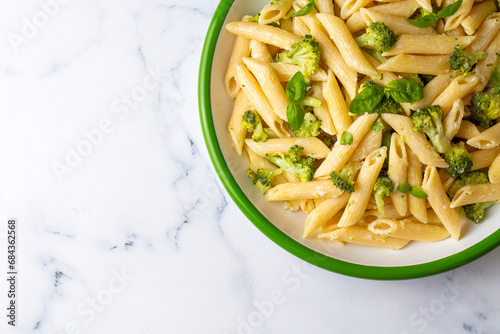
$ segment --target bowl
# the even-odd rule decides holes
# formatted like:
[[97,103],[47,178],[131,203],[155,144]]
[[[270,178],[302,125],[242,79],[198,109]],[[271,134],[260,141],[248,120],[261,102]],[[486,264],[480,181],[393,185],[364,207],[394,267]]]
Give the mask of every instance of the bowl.
[[489,209],[488,216],[482,223],[477,225],[471,222],[463,222],[461,239],[457,242],[448,239],[438,242],[412,242],[404,248],[396,251],[348,244],[342,247],[326,239],[303,239],[302,234],[307,213],[284,211],[282,202],[267,202],[257,188],[253,186],[246,174],[247,166],[243,156],[238,156],[232,147],[230,138],[227,132],[227,126],[232,110],[233,102],[226,95],[224,87],[224,77],[235,37],[224,29],[225,23],[240,20],[243,15],[256,13],[266,5],[269,1],[222,0],[216,10],[207,33],[200,64],[199,79],[199,107],[201,124],[209,155],[221,181],[236,204],[251,222],[275,243],[290,253],[314,265],[333,272],[359,278],[385,280],[411,279],[441,273],[469,263],[497,247],[500,242],[500,214],[498,206]]

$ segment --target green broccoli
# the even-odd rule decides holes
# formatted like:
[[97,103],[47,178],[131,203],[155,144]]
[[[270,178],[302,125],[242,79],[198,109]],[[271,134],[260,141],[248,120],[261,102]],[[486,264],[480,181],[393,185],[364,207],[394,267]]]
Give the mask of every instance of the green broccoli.
[[249,22],[253,22],[258,23],[259,21],[259,19],[261,14],[260,12],[255,15],[255,16],[247,18],[246,20]]
[[411,119],[414,126],[413,130],[420,132],[424,132],[429,138],[435,149],[440,153],[447,153],[451,148],[449,140],[445,137],[442,122],[443,113],[439,105],[432,105],[423,109],[419,109],[411,115]]
[[382,56],[380,52],[374,49],[364,48],[363,49],[364,51],[377,61],[381,63],[383,63],[389,59],[389,57],[386,57]]
[[431,80],[435,78],[435,76],[433,75],[424,74],[420,74],[419,76],[424,84],[424,86],[428,84]]
[[[388,97],[384,95],[382,99],[377,105],[370,113],[395,113],[393,114],[404,112],[404,110],[399,102],[398,102],[391,97],[390,96]],[[371,80],[367,80],[359,87],[358,92],[359,93],[363,90],[368,87],[376,84],[375,82]]]
[[274,170],[260,169],[257,170],[257,174],[250,169],[247,170],[247,174],[251,179],[252,183],[258,187],[264,195],[271,187],[271,183],[273,178],[278,175],[282,173],[282,170],[278,168]]
[[392,133],[390,132],[384,132],[382,135],[382,139],[381,146],[383,146],[387,147],[387,156],[384,162],[382,169],[384,170],[388,170],[389,162],[389,155],[392,137]]
[[418,85],[422,88],[424,87],[424,83],[420,77],[420,76],[416,74],[412,74],[408,79],[408,81],[412,82]]
[[366,33],[360,36],[355,39],[356,43],[361,47],[370,47],[381,53],[389,51],[396,42],[396,36],[383,22],[377,21],[379,22],[372,22],[366,29]]
[[344,166],[344,168],[339,172],[333,171],[330,175],[332,181],[335,186],[341,190],[345,192],[350,193],[354,192],[354,178],[358,170],[361,168],[362,164],[359,162],[353,162]]
[[290,51],[286,52],[278,53],[273,62],[279,62],[296,65],[300,66],[306,81],[310,81],[311,76],[318,70],[321,62],[321,49],[315,39],[310,35],[306,35],[302,37],[301,42],[295,43],[292,47]]
[[460,70],[466,76],[473,74],[473,68],[477,62],[485,56],[484,52],[482,51],[477,52],[470,54],[462,50],[458,44],[454,50],[449,59],[450,68],[454,70]]
[[333,139],[329,136],[327,136],[325,135],[322,139],[322,141],[327,147],[331,149],[334,145],[334,143]]
[[377,180],[374,186],[374,194],[378,211],[382,214],[384,214],[384,196],[390,196],[393,190],[393,184],[391,180],[385,175],[380,175]]
[[269,4],[273,6],[281,6],[283,4],[282,0],[271,0]]
[[298,180],[303,181],[311,181],[313,178],[316,166],[314,158],[306,156],[301,156],[301,152],[304,148],[297,145],[293,145],[288,151],[289,155],[285,156],[281,151],[273,155],[266,156],[266,160],[267,159],[278,166],[285,171],[290,173],[294,175]]
[[246,111],[243,115],[241,123],[242,127],[252,134],[252,139],[257,142],[262,141],[266,141],[268,138],[268,136],[264,130],[260,117],[256,112],[250,109]]
[[488,128],[495,124],[496,119],[500,118],[500,94],[495,93],[494,89],[487,92],[477,92],[472,96],[469,108],[471,112],[470,119],[477,122],[480,126],[484,128]]
[[[489,183],[488,175],[484,172],[479,170],[463,174],[458,178],[454,182],[447,191],[449,197],[453,198],[460,188],[468,185],[472,185]],[[467,218],[475,222],[475,223],[479,223],[483,219],[485,210],[490,207],[496,203],[494,200],[490,202],[476,203],[462,206]]]
[[465,146],[464,142],[461,141],[457,144],[451,143],[451,149],[444,156],[445,161],[450,165],[446,170],[447,173],[455,179],[462,175],[462,174],[470,172],[473,164],[472,157],[468,152]]
[[318,119],[313,113],[309,112],[307,112],[304,117],[304,119],[299,129],[295,131],[295,135],[298,137],[316,137],[320,134],[321,120]]

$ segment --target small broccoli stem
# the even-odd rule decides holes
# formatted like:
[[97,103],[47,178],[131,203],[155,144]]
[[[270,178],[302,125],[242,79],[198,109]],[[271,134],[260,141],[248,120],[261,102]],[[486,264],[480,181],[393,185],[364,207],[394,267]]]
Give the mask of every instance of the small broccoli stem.
[[311,96],[307,96],[299,103],[304,106],[316,107],[320,107],[322,104],[321,100],[318,99]]
[[371,38],[368,38],[365,33],[364,35],[358,36],[360,37],[355,38],[355,42],[357,43],[359,47],[373,47],[373,44]]
[[375,196],[376,204],[378,211],[383,215],[385,211],[384,193],[384,189],[380,189],[375,192]]
[[451,145],[448,139],[441,133],[438,133],[433,136],[429,137],[435,149],[440,153],[446,153],[450,151],[451,149]]

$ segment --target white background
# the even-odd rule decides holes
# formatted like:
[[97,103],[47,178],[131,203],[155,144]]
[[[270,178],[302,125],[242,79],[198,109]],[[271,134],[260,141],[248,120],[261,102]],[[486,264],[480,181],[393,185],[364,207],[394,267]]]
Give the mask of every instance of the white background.
[[[2,1],[0,16],[0,269],[0,333],[107,333],[111,334],[208,333],[500,333],[499,249],[453,272],[416,280],[393,282],[370,281],[345,277],[310,266],[286,252],[262,235],[235,206],[217,179],[206,150],[198,118],[197,93],[198,66],[204,37],[218,1],[125,0],[121,1]],[[11,217],[18,219],[18,243],[17,328],[7,327],[6,240],[6,221]]]

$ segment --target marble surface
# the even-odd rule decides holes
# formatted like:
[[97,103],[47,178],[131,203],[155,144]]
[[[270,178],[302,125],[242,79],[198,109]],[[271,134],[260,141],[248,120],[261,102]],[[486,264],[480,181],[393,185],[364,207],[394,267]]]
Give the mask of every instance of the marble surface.
[[[259,232],[236,207],[218,180],[206,150],[198,119],[197,90],[198,67],[204,36],[218,1],[127,0],[123,1],[26,0],[17,2],[4,0],[0,16],[0,263],[1,333],[106,333],[113,334],[214,333],[500,333],[500,248],[468,265],[448,273],[411,281],[385,282],[356,279],[318,269],[285,252]],[[18,219],[18,245],[17,327],[7,326],[6,239],[8,217]]]

